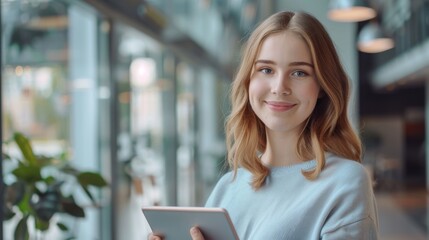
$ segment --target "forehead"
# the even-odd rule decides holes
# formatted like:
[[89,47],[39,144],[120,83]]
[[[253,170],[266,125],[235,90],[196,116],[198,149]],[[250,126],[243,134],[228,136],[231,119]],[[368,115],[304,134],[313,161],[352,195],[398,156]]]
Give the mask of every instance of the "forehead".
[[273,59],[283,60],[292,59],[312,63],[311,53],[308,45],[301,35],[292,31],[289,30],[278,33],[275,33],[268,36],[261,44],[257,57],[257,59]]

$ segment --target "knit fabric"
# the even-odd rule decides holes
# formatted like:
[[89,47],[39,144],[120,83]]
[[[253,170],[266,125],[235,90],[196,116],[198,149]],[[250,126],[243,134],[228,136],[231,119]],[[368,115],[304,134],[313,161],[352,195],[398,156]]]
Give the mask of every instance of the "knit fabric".
[[268,239],[272,240],[299,239],[309,240],[314,239],[377,239],[378,224],[376,203],[370,178],[366,170],[362,164],[330,154],[326,154],[326,165],[316,180],[307,180],[301,172],[315,167],[317,161],[313,160],[285,167],[273,167],[265,185],[259,190],[253,190],[250,184],[252,177],[251,173],[244,169],[239,169],[235,181],[232,172],[225,174],[218,182],[206,203],[206,207],[221,207],[227,210],[241,240],[259,240]]

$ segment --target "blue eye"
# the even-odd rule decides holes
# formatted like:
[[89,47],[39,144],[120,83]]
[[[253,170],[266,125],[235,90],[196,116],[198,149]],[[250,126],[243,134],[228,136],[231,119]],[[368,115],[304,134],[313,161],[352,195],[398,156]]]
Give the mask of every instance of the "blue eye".
[[259,71],[265,74],[270,74],[274,71],[272,69],[266,68],[261,68]]
[[293,76],[298,77],[304,77],[308,75],[306,72],[302,71],[296,71],[292,73]]

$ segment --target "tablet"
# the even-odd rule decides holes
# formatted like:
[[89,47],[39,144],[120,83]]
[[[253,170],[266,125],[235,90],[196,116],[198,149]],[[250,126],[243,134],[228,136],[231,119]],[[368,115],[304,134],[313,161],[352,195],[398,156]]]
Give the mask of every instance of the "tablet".
[[202,232],[206,240],[237,240],[239,239],[228,213],[225,209],[221,208],[189,207],[143,207],[142,210],[145,217],[153,233],[157,235],[162,236],[164,240],[192,240],[189,231],[193,226],[198,226]]

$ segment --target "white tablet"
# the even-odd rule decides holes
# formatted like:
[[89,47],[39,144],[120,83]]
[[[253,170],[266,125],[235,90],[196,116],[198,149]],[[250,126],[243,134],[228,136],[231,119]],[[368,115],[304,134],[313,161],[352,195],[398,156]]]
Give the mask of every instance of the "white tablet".
[[189,231],[193,226],[198,226],[202,232],[206,240],[237,240],[239,239],[232,222],[226,210],[222,208],[189,207],[161,207],[143,207],[142,210],[145,217],[149,224],[153,233],[157,235],[162,236],[164,240],[192,240]]

